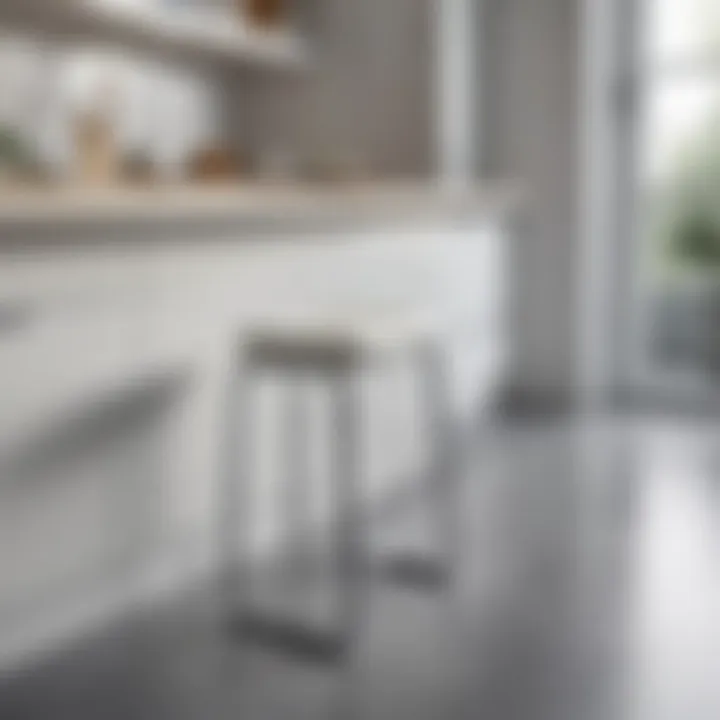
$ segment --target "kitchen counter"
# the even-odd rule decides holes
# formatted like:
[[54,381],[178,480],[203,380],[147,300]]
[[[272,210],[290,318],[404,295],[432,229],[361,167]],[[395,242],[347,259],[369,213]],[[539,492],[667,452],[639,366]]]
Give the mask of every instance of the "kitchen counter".
[[242,225],[254,230],[293,230],[319,223],[354,221],[367,222],[451,220],[477,216],[484,213],[501,214],[515,207],[519,193],[509,182],[452,190],[428,183],[368,183],[329,186],[315,185],[264,185],[193,187],[166,187],[111,190],[92,190],[72,189],[37,191],[12,189],[0,190],[0,243],[21,237],[28,242],[43,239],[50,230],[56,238],[61,231],[74,231],[78,238],[85,232],[99,227],[118,230],[131,225],[181,225],[185,227],[208,223]]
[[[30,575],[23,564],[3,577],[4,586],[18,599],[71,557],[78,574],[93,576],[124,550],[129,528],[141,521],[149,528],[139,533],[152,575],[186,582],[196,572],[208,572],[216,555],[217,486],[229,379],[242,370],[240,351],[245,334],[278,317],[312,317],[323,323],[342,315],[373,315],[380,325],[393,313],[434,317],[447,354],[451,400],[459,416],[473,422],[484,408],[491,408],[512,360],[505,320],[506,253],[512,246],[512,215],[519,198],[510,186],[479,187],[451,192],[425,185],[385,184],[326,189],[320,187],[179,189],[94,193],[5,193],[0,200],[0,461],[0,475],[13,498],[12,523],[1,523],[0,546],[33,548],[39,559]],[[418,421],[415,368],[394,360],[363,374],[358,385],[363,401],[364,502],[375,502],[399,490],[398,482],[425,468],[423,429]],[[287,399],[284,386],[269,377],[258,383],[254,412],[259,466],[253,480],[272,498],[280,475],[275,442]],[[328,430],[324,394],[310,382],[308,403],[312,458],[326,457]],[[258,548],[271,553],[279,542],[273,514],[264,510],[257,513]],[[324,523],[322,507],[312,508],[311,522]],[[318,487],[325,485],[321,462]]]
[[19,422],[22,406],[34,419],[106,385],[128,382],[164,367],[205,367],[207,351],[225,357],[241,329],[259,317],[302,307],[321,313],[349,307],[354,312],[381,307],[438,308],[458,317],[446,324],[473,328],[490,322],[474,315],[500,303],[486,297],[497,294],[509,217],[518,203],[517,192],[508,184],[449,191],[428,185],[395,183],[337,187],[299,186],[152,189],[120,192],[40,192],[0,191],[0,368],[9,416],[0,415],[0,434]]

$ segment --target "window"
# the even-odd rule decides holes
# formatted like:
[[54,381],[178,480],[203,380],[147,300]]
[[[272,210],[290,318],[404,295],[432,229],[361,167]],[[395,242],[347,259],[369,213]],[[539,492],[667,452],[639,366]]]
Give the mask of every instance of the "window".
[[633,175],[636,214],[634,228],[639,260],[635,279],[640,308],[641,333],[636,333],[636,351],[644,371],[658,377],[720,379],[720,0],[639,0],[639,24],[635,39],[632,117],[635,146]]

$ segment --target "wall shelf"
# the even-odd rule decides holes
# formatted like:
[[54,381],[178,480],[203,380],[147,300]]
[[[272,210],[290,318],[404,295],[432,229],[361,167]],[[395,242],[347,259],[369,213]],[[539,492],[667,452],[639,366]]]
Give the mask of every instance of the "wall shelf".
[[244,25],[241,19],[228,21],[228,17],[217,16],[186,10],[142,10],[112,6],[79,0],[0,0],[0,25],[20,32],[67,39],[80,44],[105,44],[183,60],[203,61],[281,71],[296,71],[304,69],[308,63],[307,45],[299,34],[289,29],[263,30]]

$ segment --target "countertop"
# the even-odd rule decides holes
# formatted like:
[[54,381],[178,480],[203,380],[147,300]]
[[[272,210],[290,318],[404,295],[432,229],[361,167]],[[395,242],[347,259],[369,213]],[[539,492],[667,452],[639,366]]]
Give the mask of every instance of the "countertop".
[[74,228],[90,225],[116,226],[131,223],[206,223],[212,221],[270,225],[274,226],[326,220],[360,219],[386,220],[459,218],[507,211],[515,206],[519,195],[516,187],[509,182],[450,189],[433,183],[399,182],[334,185],[253,185],[156,187],[131,189],[84,190],[80,188],[47,190],[0,189],[0,233],[11,231]]

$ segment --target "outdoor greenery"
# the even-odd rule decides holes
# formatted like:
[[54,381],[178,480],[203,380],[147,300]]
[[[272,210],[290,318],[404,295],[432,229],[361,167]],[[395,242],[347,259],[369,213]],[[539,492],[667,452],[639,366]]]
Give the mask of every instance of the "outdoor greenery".
[[[669,181],[656,199],[660,206],[654,214],[656,221],[653,233],[662,243],[664,266],[674,274],[680,269],[720,277],[720,111],[717,111],[689,141],[678,155]],[[720,47],[720,3],[716,0],[694,0],[687,11],[693,15],[696,25],[694,32],[701,53],[706,53],[707,49]]]
[[672,265],[705,273],[720,274],[720,114],[710,121],[700,133],[696,134],[677,159],[676,169],[661,195],[657,231]]

